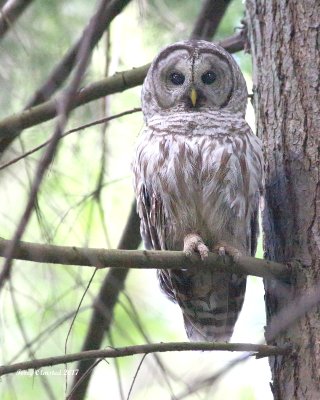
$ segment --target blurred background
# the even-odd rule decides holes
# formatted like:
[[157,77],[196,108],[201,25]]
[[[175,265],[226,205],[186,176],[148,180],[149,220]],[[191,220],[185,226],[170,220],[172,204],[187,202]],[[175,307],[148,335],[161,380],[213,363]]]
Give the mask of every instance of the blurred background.
[[[143,125],[142,113],[136,113],[68,135],[61,142],[59,151],[42,184],[37,206],[23,239],[31,242],[109,248],[116,248],[127,221],[133,199],[132,178],[130,165],[136,139]],[[90,322],[94,300],[108,271],[103,269],[96,273],[80,305],[81,299],[93,274],[93,268],[56,266],[15,261],[11,278],[0,293],[0,365],[36,358],[64,354],[67,337],[75,311],[80,307],[67,342],[67,353],[80,351]],[[33,93],[46,79],[52,69],[81,33],[97,5],[90,1],[39,0],[32,2],[0,43],[0,119],[21,111]],[[272,398],[269,386],[270,376],[267,359],[251,359],[232,369],[213,383],[210,377],[240,355],[229,353],[176,352],[169,354],[149,355],[143,360],[130,394],[130,399],[168,400],[173,399],[213,399],[268,400]],[[201,7],[201,2],[194,0],[141,0],[131,2],[112,23],[110,28],[96,47],[82,85],[87,85],[115,72],[141,66],[151,61],[161,48],[175,41],[188,38]],[[106,334],[102,344],[103,348],[156,342],[187,341],[180,310],[160,292],[155,271],[131,270],[128,275],[124,289],[117,303],[111,328]],[[1,170],[0,223],[0,236],[7,239],[12,237],[26,203],[37,164],[43,153],[42,149]],[[101,361],[95,369],[85,398],[91,400],[109,399],[126,400],[142,356],[134,356],[116,360]],[[0,378],[0,399],[64,399],[73,383],[69,376],[67,391],[65,375],[42,376],[13,374]],[[246,298],[232,341],[257,343],[263,340],[265,318],[263,285],[260,279],[249,276]],[[140,86],[90,103],[75,110],[68,121],[68,129],[140,106]],[[25,130],[2,156],[0,166],[47,140],[54,129],[55,120]],[[225,13],[214,39],[219,40],[234,34],[244,15],[244,3],[240,0],[233,0]],[[242,51],[234,55],[245,76],[250,94],[252,89],[250,56]],[[254,113],[249,103],[247,120],[254,130]],[[257,256],[262,257],[261,243]],[[68,369],[76,368],[76,364],[69,364]],[[59,365],[50,369],[60,371]]]

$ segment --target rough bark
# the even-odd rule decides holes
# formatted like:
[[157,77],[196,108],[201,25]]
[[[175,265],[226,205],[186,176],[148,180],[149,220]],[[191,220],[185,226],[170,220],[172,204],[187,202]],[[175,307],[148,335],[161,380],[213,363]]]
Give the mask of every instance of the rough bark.
[[[319,283],[320,267],[320,188],[319,165],[320,108],[319,85],[320,57],[320,0],[247,0],[247,15],[250,44],[253,59],[254,81],[254,100],[257,122],[257,135],[262,138],[264,146],[266,179],[265,196],[265,207],[263,215],[265,254],[268,259],[283,263],[296,260],[300,266],[299,273],[292,277],[292,283],[286,290],[278,287],[276,282],[265,282],[267,319],[269,325],[273,315],[284,309],[290,302],[308,292]],[[320,388],[320,328],[319,307],[311,310],[294,325],[289,327],[274,339],[267,336],[268,343],[280,346],[291,343],[296,350],[294,356],[278,356],[270,358],[273,382],[272,387],[274,398],[284,400],[294,399],[315,400],[319,398]]]

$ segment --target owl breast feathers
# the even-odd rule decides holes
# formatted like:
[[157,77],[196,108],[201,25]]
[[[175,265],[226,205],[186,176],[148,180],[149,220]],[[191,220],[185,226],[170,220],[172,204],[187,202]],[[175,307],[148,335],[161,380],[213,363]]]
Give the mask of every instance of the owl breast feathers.
[[[255,255],[258,230],[258,209],[263,180],[263,167],[261,145],[259,140],[251,131],[244,119],[247,99],[246,85],[240,70],[232,57],[221,47],[205,41],[187,41],[174,44],[162,50],[151,65],[142,89],[142,107],[146,125],[138,140],[133,166],[135,190],[138,210],[141,220],[141,234],[147,249],[168,250],[184,250],[187,255],[197,251],[203,259],[209,251],[222,250],[233,254]],[[178,270],[159,270],[158,275],[161,287],[170,299],[178,303],[182,311],[187,335],[192,340],[229,340],[243,303],[246,284],[246,277],[227,272],[215,272],[202,268],[196,271]]]

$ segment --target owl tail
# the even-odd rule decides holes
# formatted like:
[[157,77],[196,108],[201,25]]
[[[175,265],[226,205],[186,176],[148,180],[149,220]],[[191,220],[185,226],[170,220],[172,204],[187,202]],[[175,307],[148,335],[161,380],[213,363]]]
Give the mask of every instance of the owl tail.
[[233,332],[234,325],[228,326],[225,325],[221,326],[216,326],[209,323],[208,325],[203,325],[199,326],[196,322],[191,320],[189,316],[183,314],[185,329],[188,337],[190,341],[197,342],[201,342],[205,341],[210,342],[228,342],[232,336]]
[[234,327],[242,307],[245,293],[246,283],[246,277],[228,273],[223,273],[210,271],[203,269],[195,272],[181,271],[171,271],[170,275],[176,301],[182,310],[186,332],[188,337],[191,341],[229,341],[232,335]]

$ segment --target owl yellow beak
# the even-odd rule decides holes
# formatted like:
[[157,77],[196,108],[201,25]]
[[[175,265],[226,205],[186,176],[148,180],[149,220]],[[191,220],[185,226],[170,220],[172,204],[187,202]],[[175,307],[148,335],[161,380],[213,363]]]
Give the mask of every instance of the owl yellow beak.
[[195,89],[193,88],[192,88],[190,93],[190,97],[193,107],[195,107],[197,99],[197,93]]

